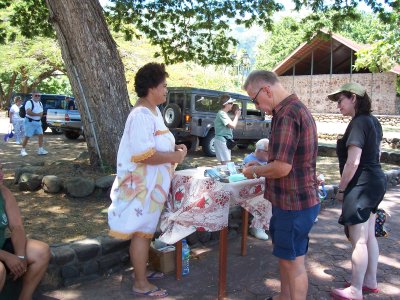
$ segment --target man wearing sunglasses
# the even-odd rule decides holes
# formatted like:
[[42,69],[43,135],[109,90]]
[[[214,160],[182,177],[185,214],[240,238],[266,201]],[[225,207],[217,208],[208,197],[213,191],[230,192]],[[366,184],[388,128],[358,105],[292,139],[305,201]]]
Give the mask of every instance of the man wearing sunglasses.
[[275,73],[261,70],[252,72],[245,81],[244,88],[258,109],[262,109],[268,114],[273,116],[272,121],[268,157],[268,164],[262,165],[250,162],[243,170],[243,174],[248,178],[256,178],[261,176],[266,178],[265,198],[272,203],[272,216],[269,229],[273,244],[273,254],[278,257],[280,270],[281,288],[280,294],[268,299],[306,299],[308,288],[308,279],[305,264],[305,256],[307,252],[309,239],[308,235],[320,210],[320,202],[318,196],[318,186],[316,176],[316,162],[318,145],[316,125],[310,112],[295,94],[288,92],[281,84]]
[[38,141],[39,147],[37,151],[38,155],[45,155],[48,153],[43,147],[43,131],[42,127],[41,120],[43,113],[43,106],[40,100],[42,95],[36,91],[32,93],[32,98],[33,99],[26,101],[25,105],[25,109],[26,113],[24,124],[25,132],[25,137],[23,143],[22,142],[21,156],[25,156],[28,155],[25,148],[30,138],[34,135],[38,135]]

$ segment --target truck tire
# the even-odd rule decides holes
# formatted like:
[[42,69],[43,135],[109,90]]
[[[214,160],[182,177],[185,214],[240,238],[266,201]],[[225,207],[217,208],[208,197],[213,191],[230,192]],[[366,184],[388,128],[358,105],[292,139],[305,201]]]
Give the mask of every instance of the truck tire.
[[182,115],[180,107],[176,104],[175,103],[171,103],[166,106],[163,112],[163,116],[165,125],[169,128],[172,128],[179,127],[181,120]]
[[73,140],[78,139],[78,138],[80,135],[81,134],[75,131],[65,131],[65,136],[69,139]]
[[51,128],[52,133],[55,134],[61,134],[64,132],[59,128]]
[[214,157],[216,156],[214,142],[215,135],[214,131],[210,131],[207,135],[202,141],[202,149],[205,155],[209,157]]

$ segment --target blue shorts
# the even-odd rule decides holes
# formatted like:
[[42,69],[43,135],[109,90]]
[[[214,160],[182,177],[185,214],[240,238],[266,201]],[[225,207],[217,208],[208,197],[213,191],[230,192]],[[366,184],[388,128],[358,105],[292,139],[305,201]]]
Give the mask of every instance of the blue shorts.
[[273,255],[281,259],[290,260],[295,260],[297,256],[302,256],[306,254],[308,250],[309,239],[308,235],[320,210],[320,204],[314,205],[316,206],[301,210],[283,210],[274,206],[272,208],[272,216],[269,229],[273,244]]
[[31,137],[36,134],[38,135],[42,135],[43,133],[42,125],[41,120],[37,121],[30,120],[28,117],[26,117],[24,122],[25,136],[27,137]]

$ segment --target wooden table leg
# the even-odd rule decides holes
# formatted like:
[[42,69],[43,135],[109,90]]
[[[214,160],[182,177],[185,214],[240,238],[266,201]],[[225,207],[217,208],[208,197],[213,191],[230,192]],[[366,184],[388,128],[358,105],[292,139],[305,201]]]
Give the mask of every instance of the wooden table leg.
[[247,254],[247,245],[248,227],[249,214],[248,211],[246,209],[242,208],[242,231],[241,250],[241,254],[242,256],[246,256]]
[[227,264],[227,240],[228,228],[226,227],[220,231],[219,252],[219,276],[218,295],[218,299],[220,300],[224,299],[226,291],[226,286]]
[[176,280],[181,280],[182,278],[182,240],[180,240],[175,244],[176,254]]

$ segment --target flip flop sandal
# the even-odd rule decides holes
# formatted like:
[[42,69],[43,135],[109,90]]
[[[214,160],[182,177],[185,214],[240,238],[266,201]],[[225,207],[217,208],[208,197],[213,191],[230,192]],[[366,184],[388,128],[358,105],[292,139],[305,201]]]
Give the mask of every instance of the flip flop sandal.
[[[162,272],[153,271],[151,272],[145,277],[149,280],[154,280],[163,279],[165,276],[166,275]],[[135,280],[135,276],[133,272],[131,276],[133,280],[134,278]]]
[[[362,286],[362,291],[368,293],[378,293],[381,291],[377,288],[370,288],[366,286]],[[346,282],[344,286],[346,288],[352,285],[351,284],[350,282]]]
[[143,297],[156,298],[164,298],[168,296],[168,292],[165,290],[158,287],[157,287],[154,289],[146,292],[142,292],[136,291],[132,289],[131,292],[134,295]]
[[151,280],[155,280],[162,279],[166,276],[165,275],[163,272],[152,271],[154,272],[151,272],[151,273],[147,275],[147,279]]

